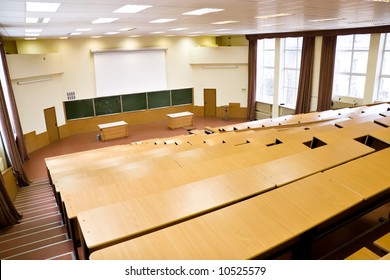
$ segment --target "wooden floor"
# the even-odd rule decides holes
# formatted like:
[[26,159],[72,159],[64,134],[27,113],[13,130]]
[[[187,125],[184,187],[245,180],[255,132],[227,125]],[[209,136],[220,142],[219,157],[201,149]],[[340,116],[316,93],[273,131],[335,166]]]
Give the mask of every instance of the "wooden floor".
[[[74,259],[74,252],[65,227],[63,223],[51,189],[48,183],[47,174],[44,158],[48,157],[104,147],[113,145],[124,144],[142,140],[189,134],[186,129],[167,129],[166,122],[162,121],[153,124],[132,126],[129,127],[129,136],[125,138],[107,141],[98,141],[96,137],[98,131],[68,137],[30,154],[30,160],[25,163],[25,169],[29,177],[34,183],[20,191],[15,202],[17,208],[23,215],[23,219],[20,224],[10,228],[1,230],[0,243],[0,259]],[[390,211],[390,204],[385,205],[327,236],[318,240],[314,245],[313,252],[313,259],[342,259],[365,243],[364,239],[359,239],[340,250],[330,250],[330,248],[337,248],[346,243],[377,224],[380,217],[387,217]],[[199,118],[195,118],[194,129],[204,130],[206,126],[216,127],[243,122],[245,120],[224,120],[216,118]],[[289,259],[289,252],[279,258]]]

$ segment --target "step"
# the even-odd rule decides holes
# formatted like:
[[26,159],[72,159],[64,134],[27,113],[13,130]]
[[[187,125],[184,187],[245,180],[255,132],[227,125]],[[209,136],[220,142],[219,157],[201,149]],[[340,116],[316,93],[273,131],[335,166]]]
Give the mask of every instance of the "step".
[[45,260],[50,259],[67,254],[73,252],[73,245],[72,241],[68,239],[66,240],[55,242],[53,238],[52,240],[48,240],[49,244],[44,245],[42,241],[42,247],[36,248],[13,255],[4,259],[15,260]]
[[21,236],[32,234],[36,232],[42,231],[48,229],[55,227],[61,226],[63,225],[62,221],[56,221],[58,222],[54,222],[42,225],[38,225],[38,226],[27,229],[14,232],[13,233],[3,234],[0,237],[0,242],[10,239],[15,238],[17,238]]
[[37,242],[41,240],[49,239],[50,238],[61,235],[65,235],[65,238],[67,238],[67,231],[66,226],[62,225],[58,226],[47,229],[43,229],[43,230],[28,234],[16,237],[12,236],[6,240],[0,242],[0,253],[11,249],[28,245]]
[[9,234],[17,232],[26,230],[40,226],[47,224],[49,224],[55,222],[62,222],[62,216],[59,214],[55,214],[57,215],[52,215],[33,220],[32,220],[14,225],[14,226],[3,229],[0,230],[0,234],[2,235]]

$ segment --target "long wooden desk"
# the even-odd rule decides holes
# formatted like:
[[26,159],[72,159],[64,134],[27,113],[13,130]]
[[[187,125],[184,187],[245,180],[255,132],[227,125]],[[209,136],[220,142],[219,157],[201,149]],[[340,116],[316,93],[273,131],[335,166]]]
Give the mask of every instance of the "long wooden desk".
[[374,152],[375,150],[356,141],[352,140],[344,140],[337,144],[331,144],[323,146],[310,150],[288,156],[278,159],[256,166],[257,169],[271,179],[277,186],[281,186],[310,175],[336,166],[365,155]]
[[[153,231],[175,224],[188,219],[238,202],[271,189],[276,186],[263,175],[253,168],[245,168],[226,174],[191,183],[174,188],[133,199],[127,201],[93,209],[85,212],[79,213],[77,218],[87,247],[87,252],[110,245]],[[110,227],[101,226],[109,223]]]
[[193,126],[194,120],[194,114],[190,112],[178,112],[180,113],[167,114],[168,123],[168,127],[172,129],[178,128],[182,127]]
[[390,162],[390,148],[388,148],[377,152],[328,170],[324,172],[329,176],[336,179],[353,190],[358,193],[366,199],[370,198],[386,191],[390,190],[390,174],[389,170]]
[[223,259],[249,259],[259,257],[295,238],[349,209],[362,201],[362,197],[355,192],[339,183],[329,179],[326,175],[319,173],[288,185],[244,201],[173,226],[92,253],[90,259],[94,260],[103,259]]
[[354,139],[365,136],[377,130],[382,130],[386,128],[373,122],[369,121],[370,122],[365,122],[356,124],[346,127],[340,128],[337,130],[324,131],[315,135],[316,138],[326,143],[337,143],[345,139]]
[[128,135],[128,124],[124,121],[119,121],[117,122],[107,123],[103,124],[99,124],[98,126],[101,132],[101,139],[104,141],[119,138],[127,137]]

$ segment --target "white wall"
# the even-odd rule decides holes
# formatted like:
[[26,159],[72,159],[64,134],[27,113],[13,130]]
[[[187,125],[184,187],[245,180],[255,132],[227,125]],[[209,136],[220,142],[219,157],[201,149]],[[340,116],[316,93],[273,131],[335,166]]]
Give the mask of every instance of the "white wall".
[[166,47],[167,80],[168,88],[173,89],[179,88],[194,87],[195,91],[194,97],[195,105],[203,106],[203,88],[217,88],[217,106],[224,105],[230,102],[239,102],[246,107],[247,93],[247,65],[239,65],[237,69],[204,69],[199,66],[191,66],[189,56],[189,49],[198,46],[215,46],[215,37],[142,37],[140,38],[112,38],[90,39],[47,40],[25,41],[17,41],[17,47],[19,54],[36,54],[59,53],[63,59],[63,73],[54,75],[52,80],[20,86],[16,84],[17,80],[13,80],[13,85],[24,134],[34,131],[38,134],[46,131],[43,109],[55,106],[57,115],[57,121],[59,126],[66,124],[62,102],[66,100],[68,92],[75,92],[77,100],[96,97],[95,76],[93,55],[89,50],[94,49],[132,49],[154,47]]

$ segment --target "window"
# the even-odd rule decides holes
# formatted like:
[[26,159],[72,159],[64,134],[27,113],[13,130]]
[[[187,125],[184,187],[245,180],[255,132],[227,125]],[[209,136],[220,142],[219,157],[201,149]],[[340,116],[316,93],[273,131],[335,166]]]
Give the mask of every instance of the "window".
[[283,85],[281,94],[280,99],[280,104],[284,105],[290,108],[295,108],[296,104],[298,85],[299,81],[300,69],[301,58],[302,44],[302,37],[297,38],[284,38],[283,61]]
[[275,39],[265,39],[261,40],[258,40],[257,59],[257,87],[256,100],[262,102],[273,103],[274,88],[275,56]]
[[377,95],[377,101],[389,101],[390,99],[390,33],[386,33],[388,34],[384,34],[382,58],[380,68],[379,81],[379,85]]
[[337,39],[334,76],[333,89],[333,96],[346,96],[360,98],[364,98],[364,91],[367,67],[370,39],[370,34],[361,34],[357,35],[338,36]]

